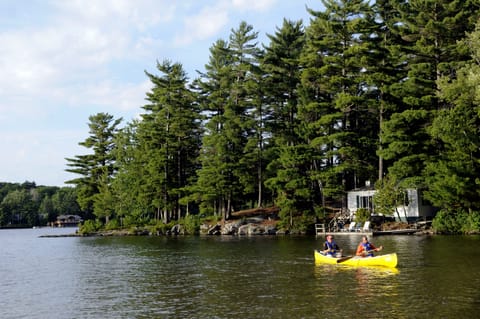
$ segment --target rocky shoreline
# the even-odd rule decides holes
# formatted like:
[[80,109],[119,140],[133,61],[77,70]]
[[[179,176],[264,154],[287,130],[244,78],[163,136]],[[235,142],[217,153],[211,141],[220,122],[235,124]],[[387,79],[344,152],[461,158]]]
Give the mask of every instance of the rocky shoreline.
[[[260,236],[265,235],[269,236],[294,235],[305,235],[308,233],[299,231],[295,232],[282,230],[277,227],[278,221],[273,219],[260,217],[252,217],[248,218],[219,222],[211,224],[202,224],[200,227],[200,235],[207,236],[223,235],[236,236]],[[146,228],[123,229],[111,230],[106,230],[84,234],[78,232],[67,234],[50,234],[39,236],[44,238],[61,237],[90,237],[99,236],[103,237],[114,236],[166,236],[189,235],[181,224],[177,224],[165,232],[153,232]],[[402,223],[391,223],[382,226],[382,230],[401,230],[410,225]],[[417,229],[416,235],[432,235],[433,233],[431,229],[422,228],[424,229]]]

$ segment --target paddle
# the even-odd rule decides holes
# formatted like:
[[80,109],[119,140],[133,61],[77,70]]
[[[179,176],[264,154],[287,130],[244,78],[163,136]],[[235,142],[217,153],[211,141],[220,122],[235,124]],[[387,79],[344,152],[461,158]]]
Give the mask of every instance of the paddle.
[[350,256],[348,256],[342,257],[338,259],[337,258],[337,263],[341,263],[354,257],[354,255]]
[[[350,256],[348,256],[342,257],[338,259],[337,258],[337,263],[341,263],[354,257],[356,256],[354,255]],[[368,255],[370,253],[372,253],[376,250],[368,250],[370,251],[366,251],[365,254]]]

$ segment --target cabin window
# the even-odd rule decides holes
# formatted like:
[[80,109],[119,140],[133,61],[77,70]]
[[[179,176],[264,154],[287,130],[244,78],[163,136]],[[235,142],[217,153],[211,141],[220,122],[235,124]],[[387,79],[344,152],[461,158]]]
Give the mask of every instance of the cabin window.
[[357,209],[360,208],[365,208],[372,211],[373,209],[373,196],[361,196],[357,195],[356,197],[357,203]]

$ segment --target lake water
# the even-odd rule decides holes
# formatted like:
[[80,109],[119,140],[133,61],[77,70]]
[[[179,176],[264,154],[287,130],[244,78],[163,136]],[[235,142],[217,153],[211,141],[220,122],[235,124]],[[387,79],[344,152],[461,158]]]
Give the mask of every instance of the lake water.
[[[375,244],[384,246],[383,253],[398,252],[399,264],[397,270],[314,264],[313,250],[323,245],[323,238],[307,237],[150,237],[40,238],[39,235],[72,233],[74,229],[42,229],[0,230],[0,318],[212,318],[457,318],[477,318],[480,310],[480,236],[382,236],[371,239]],[[337,236],[336,241],[348,253],[355,249],[361,236],[343,237]]]

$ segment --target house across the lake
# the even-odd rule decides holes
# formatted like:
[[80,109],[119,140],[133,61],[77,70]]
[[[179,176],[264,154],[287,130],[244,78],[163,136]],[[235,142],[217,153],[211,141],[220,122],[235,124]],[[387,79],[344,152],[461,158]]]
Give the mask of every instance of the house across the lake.
[[83,220],[80,216],[76,215],[59,215],[54,223],[54,226],[59,227],[74,227],[79,226],[77,225],[83,221]]
[[[428,201],[424,199],[420,190],[416,189],[407,189],[404,203],[396,208],[396,212],[392,212],[396,220],[399,221],[415,222],[421,220],[429,220],[433,218],[438,210],[438,209],[432,206]],[[359,208],[365,208],[375,214],[375,207],[373,201],[373,197],[376,191],[372,185],[371,187],[368,183],[365,187],[360,188],[347,192],[347,207],[350,213],[352,220],[356,212]]]

